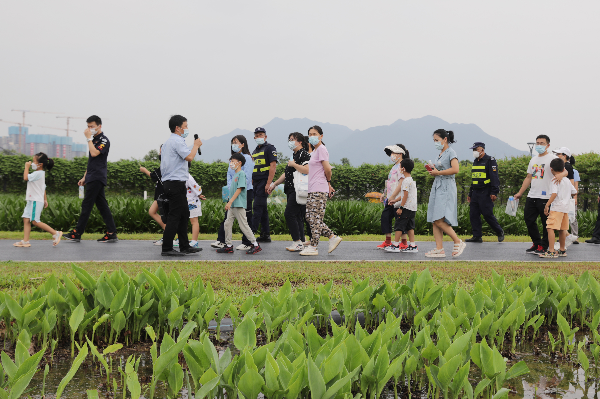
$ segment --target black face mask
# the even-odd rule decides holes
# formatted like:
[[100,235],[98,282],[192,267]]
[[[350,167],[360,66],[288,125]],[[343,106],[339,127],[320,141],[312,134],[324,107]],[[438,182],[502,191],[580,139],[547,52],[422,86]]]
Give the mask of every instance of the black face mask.
[[160,153],[158,157],[159,161],[161,161],[161,157]]

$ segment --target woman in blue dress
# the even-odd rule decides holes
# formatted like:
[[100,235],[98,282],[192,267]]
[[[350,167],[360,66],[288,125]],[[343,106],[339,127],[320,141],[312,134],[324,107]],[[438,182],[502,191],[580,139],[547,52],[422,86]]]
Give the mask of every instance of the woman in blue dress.
[[459,172],[459,162],[456,153],[449,145],[455,142],[453,132],[442,129],[438,129],[433,134],[433,138],[436,149],[441,151],[438,158],[429,174],[435,177],[433,185],[430,193],[427,215],[427,221],[432,223],[433,230],[433,234],[435,238],[436,248],[426,253],[426,257],[446,257],[443,247],[443,234],[448,235],[454,242],[452,256],[457,257],[461,255],[466,245],[456,234],[452,227],[458,225],[457,218],[457,191],[455,179],[455,175]]

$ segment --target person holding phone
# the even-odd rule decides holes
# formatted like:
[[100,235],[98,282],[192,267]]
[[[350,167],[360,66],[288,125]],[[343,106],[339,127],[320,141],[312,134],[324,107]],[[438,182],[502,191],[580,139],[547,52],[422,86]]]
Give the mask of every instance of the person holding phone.
[[309,143],[314,146],[314,150],[311,155],[311,158],[308,164],[309,170],[308,180],[307,217],[311,228],[312,236],[310,245],[300,252],[300,255],[307,256],[311,256],[318,255],[318,247],[320,236],[324,235],[329,237],[329,243],[328,254],[335,250],[342,240],[342,238],[334,234],[323,221],[327,202],[334,195],[335,191],[331,184],[332,168],[329,162],[329,154],[322,140],[323,134],[321,127],[315,125],[309,129],[308,133],[309,137]]

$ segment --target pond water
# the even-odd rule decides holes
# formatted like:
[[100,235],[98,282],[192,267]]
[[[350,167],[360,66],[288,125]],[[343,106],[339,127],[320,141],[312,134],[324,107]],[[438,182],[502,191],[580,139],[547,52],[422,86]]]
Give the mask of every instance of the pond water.
[[[524,360],[530,369],[530,373],[507,383],[506,387],[511,390],[509,398],[560,398],[565,399],[588,398],[600,398],[599,391],[600,377],[592,356],[588,351],[590,366],[586,376],[574,356],[572,360],[550,354],[550,347],[543,336],[534,343],[519,344],[515,353],[505,353],[508,368],[520,360]],[[62,398],[87,398],[86,390],[97,389],[101,397],[113,397],[111,393],[107,395],[106,376],[102,367],[98,362],[91,363],[91,354],[68,385],[63,394]],[[138,374],[142,387],[142,392],[147,394],[152,372],[152,363],[149,351],[150,343],[142,343],[121,350],[112,356],[111,385],[113,377],[117,379],[118,385],[115,397],[122,397],[120,374],[118,370],[119,364],[123,368],[128,356],[133,355],[141,358]],[[53,398],[58,386],[71,367],[70,349],[64,348],[55,353],[54,363],[46,379],[45,398]],[[427,388],[419,389],[419,383],[415,381],[408,382],[404,381],[397,386],[399,398],[409,398],[409,385],[412,398],[427,398]],[[43,379],[43,367],[32,380],[25,395],[34,398],[41,398]],[[221,354],[228,347],[235,351],[232,345],[232,334],[222,332],[222,341],[214,344]],[[470,375],[470,381],[474,387],[479,381],[478,368],[473,364]],[[155,396],[157,399],[166,397],[166,387],[159,382]],[[382,394],[382,398],[394,398],[393,385],[389,384]],[[184,381],[184,387],[179,398],[189,398]],[[577,342],[585,339],[585,335],[577,335]],[[425,382],[427,377],[423,374],[422,378]]]

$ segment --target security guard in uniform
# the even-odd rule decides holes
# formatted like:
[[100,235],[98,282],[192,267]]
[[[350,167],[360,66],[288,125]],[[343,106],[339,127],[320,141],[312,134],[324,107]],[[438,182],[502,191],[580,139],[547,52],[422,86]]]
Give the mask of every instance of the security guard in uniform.
[[269,219],[267,207],[268,190],[273,180],[276,171],[277,159],[277,152],[275,147],[266,141],[267,136],[265,128],[259,127],[255,129],[254,136],[257,146],[252,155],[255,164],[252,176],[252,182],[254,191],[253,216],[251,227],[255,234],[261,224],[261,233],[257,240],[259,242],[271,242],[270,234]]
[[482,243],[482,225],[480,215],[483,215],[486,221],[498,237],[499,242],[504,241],[504,232],[493,213],[493,203],[497,198],[499,191],[499,182],[497,162],[494,157],[489,156],[485,152],[485,143],[476,141],[472,147],[474,159],[472,170],[472,184],[469,192],[468,201],[470,204],[470,219],[472,227],[473,237],[465,241]]

